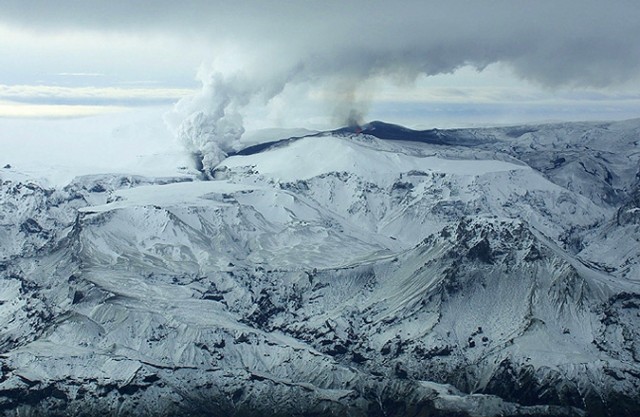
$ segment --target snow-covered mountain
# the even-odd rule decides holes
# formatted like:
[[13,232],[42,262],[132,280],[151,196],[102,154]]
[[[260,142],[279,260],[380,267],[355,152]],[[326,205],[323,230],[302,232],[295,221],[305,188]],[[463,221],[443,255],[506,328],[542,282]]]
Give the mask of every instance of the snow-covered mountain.
[[6,415],[223,415],[480,416],[499,415],[636,416],[640,407],[640,120],[612,123],[578,123],[486,129],[415,131],[381,123],[262,144],[223,160],[204,181],[184,176],[154,178],[126,175],[80,176],[64,188],[49,188],[9,169],[0,170],[0,410]]

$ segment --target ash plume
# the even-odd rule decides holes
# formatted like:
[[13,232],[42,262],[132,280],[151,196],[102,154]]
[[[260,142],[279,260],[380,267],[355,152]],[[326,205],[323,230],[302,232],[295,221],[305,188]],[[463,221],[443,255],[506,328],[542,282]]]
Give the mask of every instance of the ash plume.
[[[410,0],[402,4],[356,1],[347,3],[328,0],[321,8],[310,7],[308,2],[272,2],[265,9],[264,2],[248,1],[222,10],[205,2],[197,2],[198,16],[183,16],[202,36],[227,45],[244,54],[241,64],[234,69],[214,69],[202,77],[203,87],[201,92],[178,103],[170,119],[176,135],[189,151],[202,154],[202,165],[209,170],[228,153],[241,145],[247,106],[251,103],[266,103],[289,86],[319,86],[335,96],[334,105],[328,111],[338,125],[360,124],[377,89],[361,87],[374,79],[411,80],[419,76],[451,73],[462,67],[471,67],[481,71],[489,65],[499,63],[512,70],[515,75],[549,89],[604,88],[636,82],[640,73],[640,51],[631,40],[640,37],[640,27],[637,23],[638,5],[631,1],[608,3],[594,0],[546,1],[523,3],[510,1],[472,2],[457,0],[443,2]],[[176,8],[167,1],[166,6],[179,16],[185,13],[183,6]],[[297,105],[294,99],[287,103],[290,109]],[[171,18],[163,14],[159,21]]]
[[376,91],[376,84],[364,74],[357,74],[346,76],[334,76],[334,78],[327,86],[329,102],[333,116],[333,122],[336,127],[341,127],[358,128],[364,123]]
[[349,111],[348,116],[345,122],[345,125],[350,128],[357,128],[361,127],[364,122],[364,116],[361,112],[356,109],[351,109],[353,110]]

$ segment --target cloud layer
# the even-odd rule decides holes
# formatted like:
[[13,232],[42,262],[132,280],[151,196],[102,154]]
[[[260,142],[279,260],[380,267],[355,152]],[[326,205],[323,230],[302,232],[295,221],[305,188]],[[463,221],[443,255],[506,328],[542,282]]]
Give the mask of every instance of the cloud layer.
[[382,73],[411,77],[418,73],[433,74],[452,71],[463,65],[473,65],[479,68],[498,61],[511,65],[521,76],[550,86],[567,85],[606,86],[636,77],[640,68],[640,49],[636,47],[640,34],[640,5],[635,1],[614,1],[578,0],[521,2],[506,0],[492,0],[479,2],[452,0],[446,2],[406,0],[400,3],[387,1],[275,1],[261,0],[230,2],[195,0],[180,2],[171,1],[137,2],[89,1],[5,0],[0,7],[0,20],[8,24],[46,32],[76,30],[167,34],[171,36],[200,37],[210,40],[213,44],[230,43],[250,59],[262,61],[264,66],[271,67],[277,60],[280,67],[297,68],[302,77],[311,80],[315,77],[337,73],[361,77]]
[[51,105],[110,105],[114,106],[141,105],[153,105],[173,103],[180,98],[192,94],[194,90],[174,88],[147,88],[97,87],[81,87],[30,85],[6,85],[0,84],[0,100],[10,101],[20,103]]
[[376,95],[374,79],[384,78],[408,83],[419,76],[449,73],[468,65],[480,70],[496,62],[506,66],[521,78],[548,88],[595,88],[604,90],[640,80],[640,49],[636,46],[640,35],[640,4],[635,0],[604,2],[600,0],[526,1],[500,0],[474,1],[465,0],[392,2],[379,0],[315,1],[250,0],[230,2],[204,0],[139,2],[58,0],[4,0],[0,6],[0,24],[44,34],[78,32],[90,36],[106,33],[135,37],[156,37],[210,45],[214,64],[201,70],[202,91],[181,101],[167,120],[187,149],[203,155],[205,167],[212,167],[226,153],[236,148],[243,132],[243,108],[250,103],[266,103],[292,85],[306,85],[331,91],[336,100],[333,112],[345,121],[366,112],[369,97]]

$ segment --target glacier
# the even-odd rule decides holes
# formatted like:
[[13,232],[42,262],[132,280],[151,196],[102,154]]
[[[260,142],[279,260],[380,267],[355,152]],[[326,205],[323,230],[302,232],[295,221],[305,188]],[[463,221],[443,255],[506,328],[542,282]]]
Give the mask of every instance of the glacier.
[[640,119],[620,122],[572,123],[475,129],[415,131],[376,121],[357,130],[348,128],[273,141],[227,157],[208,172],[209,181],[185,174],[153,177],[124,174],[84,175],[63,186],[51,186],[7,167],[0,172],[0,411],[7,416],[65,415],[412,416],[636,416],[640,408]]

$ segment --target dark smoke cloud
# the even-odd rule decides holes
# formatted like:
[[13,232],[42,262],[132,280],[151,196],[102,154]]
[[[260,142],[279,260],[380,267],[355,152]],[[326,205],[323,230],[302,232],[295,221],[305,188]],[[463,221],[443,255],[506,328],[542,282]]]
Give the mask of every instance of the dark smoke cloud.
[[324,86],[345,100],[336,106],[345,122],[353,115],[366,111],[366,95],[349,97],[349,91],[361,92],[360,83],[378,75],[410,80],[417,76],[452,72],[465,65],[480,69],[497,62],[510,66],[518,76],[550,88],[594,87],[605,88],[638,79],[640,72],[640,18],[640,3],[636,0],[604,1],[600,0],[526,1],[502,0],[472,1],[468,0],[430,1],[407,0],[400,2],[370,0],[340,1],[305,1],[259,0],[230,2],[197,0],[179,2],[164,0],[149,2],[49,0],[4,0],[0,6],[0,22],[45,33],[58,30],[106,31],[149,36],[160,35],[209,41],[212,46],[229,45],[243,57],[245,65],[223,73],[215,67],[204,77],[202,92],[179,103],[174,114],[169,116],[170,124],[187,147],[205,155],[206,164],[211,165],[237,145],[242,133],[242,108],[252,101],[266,102],[292,83]]

